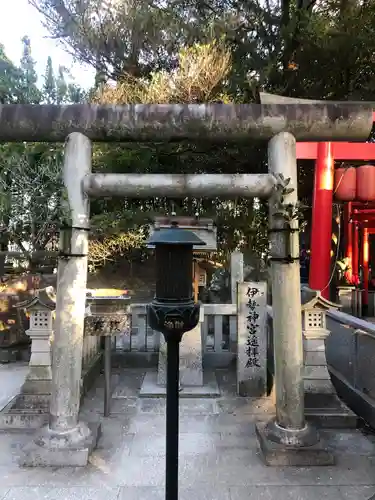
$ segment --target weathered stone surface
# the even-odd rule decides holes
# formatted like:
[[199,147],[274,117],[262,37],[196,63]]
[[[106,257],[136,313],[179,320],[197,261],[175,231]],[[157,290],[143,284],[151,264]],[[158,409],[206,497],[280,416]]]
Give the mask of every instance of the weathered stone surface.
[[50,396],[48,394],[44,395],[40,394],[20,394],[13,399],[0,413],[0,430],[8,430],[39,429],[48,420],[49,400]]
[[118,336],[126,334],[130,336],[130,316],[119,313],[119,314],[114,313],[110,314],[101,313],[103,314],[97,314],[85,317],[85,335],[98,336]]
[[[203,378],[202,355],[203,350],[201,326],[204,319],[204,313],[203,306],[201,306],[200,315],[200,320],[197,326],[192,330],[184,334],[180,346],[180,383],[181,387],[203,386]],[[158,372],[157,383],[162,386],[165,386],[166,382],[167,349],[167,345],[164,337],[161,333],[160,338],[159,353]]]
[[237,304],[237,284],[244,282],[244,260],[243,253],[235,251],[231,253],[230,260],[231,287],[231,293],[232,303]]
[[[52,316],[49,320],[51,321],[50,328],[46,329],[34,329],[32,322],[26,333],[32,339],[31,350],[31,355],[29,365],[29,370],[24,383],[21,389],[21,393],[30,394],[50,394],[51,392],[52,373],[51,364],[51,347],[50,340],[52,333]],[[47,312],[52,315],[53,312]]]
[[242,197],[251,198],[258,197],[262,199],[270,197],[274,192],[278,182],[275,176],[267,174],[167,174],[139,174],[135,173],[125,174],[102,174],[98,173],[86,177],[83,181],[83,189],[88,196],[93,198],[107,196],[147,198],[158,197],[169,197],[176,198],[195,197],[232,199],[236,197]]
[[[220,390],[216,378],[215,373],[209,372],[204,374],[203,385],[182,386],[178,396],[181,398],[212,398],[220,396]],[[145,376],[139,395],[142,398],[149,398],[166,397],[166,386],[158,384],[158,374],[154,372],[148,372]]]
[[167,344],[165,340],[164,335],[160,334],[159,354],[158,363],[157,381],[158,385],[165,387],[166,383],[166,377],[167,355]]
[[265,396],[267,393],[267,315],[266,307],[267,297],[267,284],[264,282],[245,282],[238,285],[238,308],[237,327],[238,339],[237,362],[237,391],[240,396]]
[[238,487],[230,488],[231,500],[315,500],[319,499],[330,500],[341,500],[339,489],[337,487],[307,486],[256,486],[254,487]]
[[258,423],[256,426],[256,430],[259,443],[263,458],[266,464],[270,466],[281,467],[294,466],[299,467],[322,466],[335,465],[335,458],[332,452],[321,442],[313,446],[295,447],[288,447],[271,441],[267,439],[267,435],[264,431],[266,424],[262,423]]
[[[214,400],[181,400],[182,406],[189,405],[189,413],[180,416],[180,431],[184,450],[179,459],[179,472],[180,500],[226,500],[226,493],[233,500],[314,500],[322,498],[329,500],[368,500],[375,492],[375,466],[373,462],[372,437],[363,435],[359,430],[344,431],[335,429],[324,432],[327,444],[337,455],[338,460],[336,466],[318,467],[268,467],[263,464],[257,448],[254,422],[260,418],[258,405],[266,400],[239,398],[235,396],[235,373],[226,371],[226,382],[218,376],[224,397],[218,401],[224,403],[219,410]],[[31,438],[20,433],[0,433],[0,470],[2,479],[0,498],[7,493],[6,500],[97,500],[101,499],[142,500],[164,499],[165,469],[165,458],[162,453],[162,441],[165,434],[165,414],[144,411],[149,402],[136,399],[139,388],[139,384],[133,386],[133,395],[138,405],[134,412],[122,413],[102,421],[102,435],[87,467],[83,468],[41,468],[37,469],[19,468],[17,463],[21,448]],[[102,395],[103,377],[85,399],[83,411],[99,415],[102,411]],[[129,388],[133,379],[143,377],[144,370],[121,370],[119,391]],[[125,406],[130,404],[130,396],[122,401]],[[152,404],[159,405],[156,398]]]
[[180,380],[181,388],[191,386],[203,386],[203,376],[202,355],[203,349],[202,342],[201,327],[202,323],[200,321],[194,329],[184,334],[180,346]]
[[[9,492],[7,498],[9,500],[89,500],[103,500],[104,498],[107,500],[118,500],[119,490],[120,489],[107,487],[93,488],[72,487],[70,488],[63,487],[57,488],[51,487],[36,486],[32,487],[28,487],[12,488]],[[0,499],[2,499],[1,494]]]
[[88,464],[90,455],[95,448],[101,432],[101,427],[99,423],[89,425],[86,433],[87,428],[85,424],[80,423],[83,439],[77,441],[75,435],[70,436],[61,434],[60,441],[56,442],[52,434],[50,438],[42,432],[41,436],[36,438],[30,443],[23,448],[19,463],[21,466],[32,467],[83,467]]
[[81,132],[94,141],[121,141],[180,140],[193,139],[197,140],[236,141],[254,139],[269,139],[280,132],[286,131],[291,133],[299,140],[366,140],[371,132],[373,120],[373,105],[360,103],[326,103],[316,104],[282,104],[262,105],[258,104],[236,105],[215,104],[185,105],[176,104],[168,105],[147,104],[120,106],[102,106],[84,104],[62,105],[0,105],[0,141],[62,142],[71,132]]
[[[194,497],[194,500],[212,500],[213,498],[216,500],[229,500],[231,499],[228,487],[224,488],[200,487],[196,488],[193,487],[189,488],[179,488],[178,496],[179,500],[190,500]],[[123,487],[120,491],[120,495],[118,500],[165,500],[165,492],[163,488],[143,487]]]

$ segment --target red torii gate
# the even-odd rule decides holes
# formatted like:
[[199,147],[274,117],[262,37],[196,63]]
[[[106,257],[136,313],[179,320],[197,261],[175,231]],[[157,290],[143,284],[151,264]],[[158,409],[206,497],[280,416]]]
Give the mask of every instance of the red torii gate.
[[[375,161],[375,143],[351,143],[347,142],[337,143],[318,143],[314,142],[308,143],[297,143],[296,150],[297,159],[310,160],[315,160],[313,203],[311,237],[311,257],[310,264],[309,285],[312,289],[320,290],[324,297],[329,298],[329,285],[331,272],[332,206],[333,202],[334,176],[334,160],[357,161]],[[349,276],[354,281],[358,280],[359,271],[358,267],[359,257],[359,229],[362,228],[362,249],[363,277],[365,293],[363,299],[364,306],[368,303],[368,288],[369,234],[375,234],[375,203],[350,202],[345,205],[344,222],[346,234],[346,257],[348,257],[350,269]]]

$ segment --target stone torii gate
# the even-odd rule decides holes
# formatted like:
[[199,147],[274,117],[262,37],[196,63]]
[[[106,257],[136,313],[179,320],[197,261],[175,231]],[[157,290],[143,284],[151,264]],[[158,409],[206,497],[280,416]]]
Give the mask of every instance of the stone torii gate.
[[[61,231],[53,354],[52,385],[49,422],[24,450],[21,464],[29,466],[84,466],[98,438],[98,425],[92,426],[78,420],[79,407],[83,332],[86,294],[89,217],[89,196],[132,196],[145,197],[160,196],[235,197],[239,196],[270,198],[270,226],[276,393],[276,417],[264,428],[258,425],[258,436],[264,454],[288,454],[288,464],[331,463],[331,457],[319,443],[318,433],[305,422],[304,411],[303,357],[299,270],[298,219],[292,217],[287,220],[279,213],[288,205],[293,209],[297,202],[296,141],[331,141],[366,140],[370,133],[373,120],[372,107],[358,103],[328,103],[320,104],[224,105],[143,105],[109,106],[73,105],[66,106],[44,105],[0,105],[0,142],[65,142],[64,179],[71,216],[70,225]],[[161,141],[199,140],[237,143],[258,140],[268,140],[268,174],[222,175],[185,175],[91,174],[91,141]]]

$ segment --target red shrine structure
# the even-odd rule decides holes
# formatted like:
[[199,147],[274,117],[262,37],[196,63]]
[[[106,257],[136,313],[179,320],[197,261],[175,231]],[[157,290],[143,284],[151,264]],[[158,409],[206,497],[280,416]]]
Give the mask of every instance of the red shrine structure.
[[[331,260],[333,205],[335,201],[343,205],[343,224],[341,233],[344,240],[344,253],[347,263],[347,269],[345,275],[348,285],[361,286],[363,290],[362,303],[365,308],[368,304],[370,253],[370,235],[375,234],[375,166],[369,162],[375,162],[375,143],[355,143],[342,142],[338,143],[297,143],[296,154],[298,160],[315,160],[315,165],[310,254],[309,288],[321,291],[323,297],[329,299],[332,269]],[[350,161],[357,165],[335,168],[335,161],[340,161],[347,165]]]

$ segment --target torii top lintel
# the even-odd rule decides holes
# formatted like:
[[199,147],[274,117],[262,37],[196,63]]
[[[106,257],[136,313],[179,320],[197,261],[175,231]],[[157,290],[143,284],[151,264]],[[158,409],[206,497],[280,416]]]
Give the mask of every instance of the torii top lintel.
[[178,104],[146,104],[119,106],[81,104],[65,105],[0,105],[0,142],[63,142],[71,132],[81,132],[91,140],[105,142],[207,140],[218,142],[245,142],[251,140],[268,140],[280,132],[289,132],[294,135],[297,141],[364,141],[369,137],[373,123],[373,104],[357,102],[346,103],[336,102],[320,103],[286,104],[245,104],[241,105],[207,104],[182,105]]

